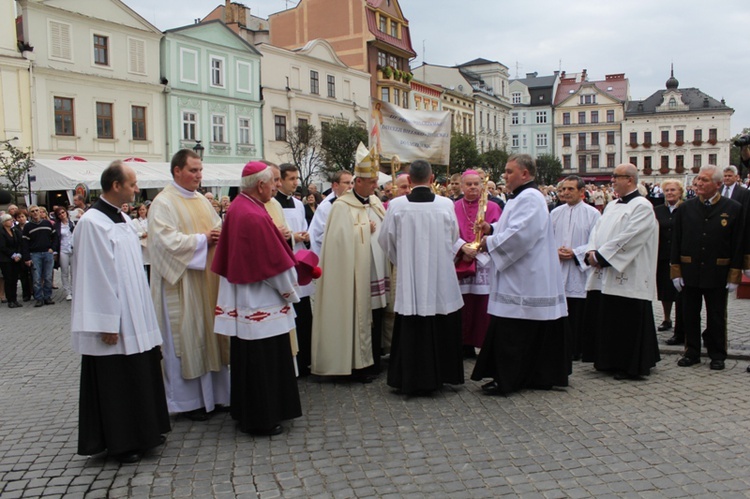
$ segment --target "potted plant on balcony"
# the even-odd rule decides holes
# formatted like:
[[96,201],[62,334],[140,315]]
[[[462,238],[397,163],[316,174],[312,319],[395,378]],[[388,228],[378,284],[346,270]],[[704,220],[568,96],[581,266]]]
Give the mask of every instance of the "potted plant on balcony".
[[669,168],[666,166],[662,166],[661,168],[660,166],[659,172],[660,174],[665,175],[669,173]]
[[649,166],[645,166],[643,170],[644,175],[648,175],[647,176],[652,174],[652,168]]
[[685,170],[684,165],[682,164],[677,164],[675,168],[675,172],[678,174],[683,174]]
[[693,166],[691,169],[692,173],[698,174],[700,170],[700,167],[698,166]]
[[707,142],[711,145],[716,145],[717,143],[717,139],[713,138],[709,138],[709,140]]
[[404,83],[409,84],[413,78],[414,77],[413,73],[409,72],[405,72],[403,76],[403,79]]
[[660,143],[658,144],[663,148],[667,148],[669,146],[669,142],[667,141],[658,142]]
[[631,142],[630,141],[629,146],[634,149],[638,147],[638,143],[636,142]]
[[691,143],[695,146],[701,146],[703,141],[701,140],[695,140]]
[[391,79],[393,76],[393,68],[389,66],[387,66],[383,68],[382,73],[383,71],[383,76],[387,79]]
[[652,145],[652,143],[650,142],[644,142],[643,145],[644,148],[650,148]]
[[397,81],[401,81],[403,74],[403,72],[402,71],[398,69],[394,69],[394,79]]

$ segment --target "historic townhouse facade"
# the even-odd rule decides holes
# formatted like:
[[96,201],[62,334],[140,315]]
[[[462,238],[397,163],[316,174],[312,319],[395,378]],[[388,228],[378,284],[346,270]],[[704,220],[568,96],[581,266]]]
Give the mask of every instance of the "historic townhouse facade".
[[162,33],[119,0],[102,0],[86,2],[20,0],[18,4],[22,21],[21,39],[33,49],[34,59],[30,84],[32,97],[33,141],[36,158],[58,159],[62,157],[75,157],[93,160],[134,159],[149,161],[163,161],[166,155],[164,129],[164,85],[160,84],[159,63],[159,45]]
[[198,140],[203,148],[204,163],[242,163],[263,157],[260,82],[260,54],[257,49],[236,34],[219,20],[167,30],[161,46],[161,74],[167,83],[167,122],[169,155],[184,147],[194,149]]
[[452,117],[452,132],[475,135],[475,105],[474,92],[471,85],[464,75],[457,68],[424,63],[413,69],[414,78],[421,83],[426,83],[443,89],[442,100],[442,110],[451,112]]
[[607,75],[604,80],[589,81],[585,69],[582,73],[571,76],[562,72],[554,101],[554,128],[556,153],[563,165],[563,173],[585,175],[587,180],[600,181],[609,181],[609,176],[617,164],[622,163],[622,142],[621,125],[624,118],[625,103],[629,100],[629,83],[624,73]]
[[622,155],[625,160],[637,166],[644,175],[683,175],[691,172],[696,174],[701,166],[711,164],[723,167],[729,164],[731,135],[730,120],[734,111],[722,100],[718,101],[696,88],[679,88],[679,83],[672,73],[666,84],[666,89],[657,91],[645,100],[628,102],[622,127],[623,143]]
[[418,81],[415,79],[410,82],[411,89],[410,94],[411,101],[409,107],[416,110],[438,111],[442,109],[442,100],[443,90],[441,87]]
[[8,140],[16,147],[23,149],[32,147],[31,104],[30,85],[30,68],[34,55],[32,50],[19,51],[18,41],[16,35],[14,0],[0,0],[0,141]]
[[499,62],[479,58],[457,66],[457,68],[470,84],[473,91],[474,103],[474,131],[479,153],[494,149],[507,149],[511,106],[508,91],[509,83],[508,79],[509,75],[507,67]]
[[513,106],[510,121],[510,142],[509,152],[514,154],[521,153],[528,154],[535,158],[543,154],[555,154],[555,145],[553,129],[554,117],[552,104],[559,80],[558,74],[547,76],[540,76],[535,72],[526,74],[526,78],[511,80],[509,86],[510,99]]
[[311,40],[321,38],[329,42],[342,62],[349,67],[369,73],[372,77],[370,85],[370,96],[404,107],[408,107],[410,100],[410,83],[413,76],[409,67],[409,60],[417,56],[412,47],[408,21],[404,16],[397,0],[352,0],[348,2],[329,0],[300,0],[297,6],[269,16],[271,44],[289,49],[300,48]]
[[261,60],[264,105],[263,126],[266,159],[278,163],[290,161],[286,141],[288,131],[301,125],[311,125],[320,131],[327,125],[340,121],[366,126],[370,115],[369,97],[370,77],[368,73],[350,68],[338,57],[330,44],[324,40],[312,40],[300,49],[289,50],[262,43],[257,46],[263,56]]

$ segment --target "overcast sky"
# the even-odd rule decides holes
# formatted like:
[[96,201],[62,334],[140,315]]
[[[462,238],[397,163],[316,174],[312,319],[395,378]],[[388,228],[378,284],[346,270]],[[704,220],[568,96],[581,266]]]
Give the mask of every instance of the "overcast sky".
[[[731,121],[732,136],[750,125],[750,51],[750,3],[746,0],[721,0],[707,3],[701,0],[684,0],[677,2],[646,0],[603,1],[599,0],[517,0],[513,2],[498,0],[400,0],[400,5],[410,25],[413,47],[418,55],[411,65],[420,64],[424,60],[431,64],[456,65],[480,57],[501,62],[509,68],[511,78],[535,71],[546,76],[559,69],[573,74],[587,68],[590,79],[603,79],[606,74],[623,73],[629,78],[631,99],[643,99],[665,87],[672,62],[681,88],[694,87],[719,100],[723,98],[735,111]],[[189,24],[225,2],[217,0],[124,0],[128,5],[161,30]],[[243,0],[255,16],[264,17],[297,4],[296,0]]]

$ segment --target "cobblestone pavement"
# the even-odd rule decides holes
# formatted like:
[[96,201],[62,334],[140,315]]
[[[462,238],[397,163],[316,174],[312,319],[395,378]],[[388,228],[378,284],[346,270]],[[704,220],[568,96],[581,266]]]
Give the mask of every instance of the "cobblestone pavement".
[[[676,367],[677,355],[665,355],[647,381],[620,382],[594,371],[590,365],[575,364],[569,388],[550,391],[527,391],[504,398],[483,396],[477,383],[447,388],[434,396],[407,399],[391,392],[382,378],[369,385],[301,380],[300,385],[304,416],[285,425],[288,431],[273,438],[254,438],[239,432],[227,414],[221,414],[202,424],[177,418],[165,445],[135,465],[120,465],[109,460],[76,456],[79,359],[69,348],[69,306],[56,291],[56,306],[0,310],[0,494],[3,498],[49,496],[82,497],[453,497],[496,497],[506,495],[528,497],[745,497],[750,489],[750,375],[744,371],[748,360],[729,360],[725,372],[710,371],[706,363],[688,368]],[[732,350],[747,350],[750,301],[733,300],[730,305]],[[466,362],[467,379],[474,362]]]

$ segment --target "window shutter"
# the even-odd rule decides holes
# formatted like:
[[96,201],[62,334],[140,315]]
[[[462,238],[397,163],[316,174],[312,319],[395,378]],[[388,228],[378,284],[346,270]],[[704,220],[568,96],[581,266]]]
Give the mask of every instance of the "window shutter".
[[130,38],[128,40],[129,66],[129,72],[133,73],[142,74],[146,74],[145,61],[145,41],[136,39]]
[[55,21],[49,21],[50,51],[50,56],[54,58],[70,60],[72,59],[71,47],[71,28],[69,24],[67,24]]

